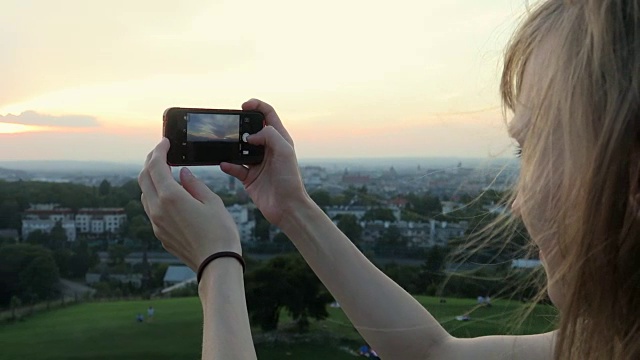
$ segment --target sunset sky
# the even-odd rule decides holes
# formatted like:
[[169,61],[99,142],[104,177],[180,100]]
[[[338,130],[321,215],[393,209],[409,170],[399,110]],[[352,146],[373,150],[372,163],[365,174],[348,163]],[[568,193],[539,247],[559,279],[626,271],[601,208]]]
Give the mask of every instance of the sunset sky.
[[486,157],[491,156],[512,156],[513,150],[502,118],[498,89],[502,53],[511,33],[526,10],[526,0],[499,0],[381,1],[327,0],[320,2],[293,0],[250,1],[80,0],[3,0],[0,11],[0,160],[102,160],[140,163],[160,138],[163,111],[169,107],[239,108],[242,102],[254,96],[273,104],[293,136],[299,158],[434,156]]

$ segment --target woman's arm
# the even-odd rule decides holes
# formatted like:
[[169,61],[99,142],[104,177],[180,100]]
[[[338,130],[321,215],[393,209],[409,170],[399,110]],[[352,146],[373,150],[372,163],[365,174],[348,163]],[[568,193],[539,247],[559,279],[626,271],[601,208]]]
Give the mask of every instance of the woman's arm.
[[199,287],[199,293],[203,309],[204,317],[202,359],[256,359],[256,355],[252,340],[246,304],[242,271],[242,267],[236,259],[230,258],[218,258],[209,264],[204,271]]
[[269,126],[259,133],[249,137],[249,143],[265,146],[265,159],[262,164],[248,168],[230,164],[222,164],[221,169],[242,181],[248,193],[268,221],[282,229],[298,249],[314,271],[339,303],[360,334],[384,359],[543,359],[550,358],[553,339],[552,333],[523,337],[509,337],[503,336],[472,339],[457,339],[449,335],[421,304],[372,264],[333,223],[319,207],[310,199],[303,186],[298,167],[292,139],[272,107],[256,98],[243,104],[243,110],[256,110],[262,112]]
[[[240,239],[236,224],[219,197],[209,190],[207,186],[196,178],[184,167],[180,173],[181,185],[175,181],[166,160],[169,143],[167,139],[163,139],[149,155],[138,178],[142,193],[141,201],[150,220],[155,234],[165,249],[175,255],[193,270],[196,271],[205,258],[217,252],[230,251],[242,254]],[[199,292],[204,314],[203,346],[202,353],[204,359],[256,359],[250,329],[244,293],[242,266],[235,258],[218,258],[209,263],[205,268],[199,287]]]
[[372,264],[334,224],[316,204],[309,199],[300,202],[295,206],[296,210],[284,216],[280,227],[295,245],[317,275],[336,299],[355,327],[367,342],[382,358],[393,359],[403,358],[412,359],[428,359],[437,347],[449,340],[450,336],[420,303]]

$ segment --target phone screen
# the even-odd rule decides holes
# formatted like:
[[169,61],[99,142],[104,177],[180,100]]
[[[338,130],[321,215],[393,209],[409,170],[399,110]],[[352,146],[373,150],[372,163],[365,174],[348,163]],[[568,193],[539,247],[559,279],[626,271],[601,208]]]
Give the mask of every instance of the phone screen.
[[163,135],[169,139],[171,145],[167,157],[168,163],[173,166],[184,165],[216,165],[222,162],[229,162],[237,164],[256,164],[261,162],[264,156],[264,150],[262,146],[252,145],[243,140],[244,134],[254,134],[260,131],[264,126],[264,115],[258,112],[220,109],[168,108],[163,115]]
[[184,116],[187,123],[187,142],[239,142],[239,131],[240,115],[232,114],[218,114],[196,113],[188,113]]

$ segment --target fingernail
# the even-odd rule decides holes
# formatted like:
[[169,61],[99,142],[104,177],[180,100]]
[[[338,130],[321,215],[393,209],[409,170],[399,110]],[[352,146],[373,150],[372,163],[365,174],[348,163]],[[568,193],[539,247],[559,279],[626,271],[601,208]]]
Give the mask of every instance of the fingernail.
[[181,170],[182,176],[189,177],[195,177],[189,169],[185,167],[184,166]]

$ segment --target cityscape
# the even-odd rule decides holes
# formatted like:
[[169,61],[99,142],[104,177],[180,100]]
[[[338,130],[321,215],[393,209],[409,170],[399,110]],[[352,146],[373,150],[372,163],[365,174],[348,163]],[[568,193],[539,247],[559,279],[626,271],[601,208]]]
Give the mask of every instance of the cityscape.
[[[440,166],[428,167],[413,159],[396,159],[387,164],[382,161],[371,164],[357,160],[302,162],[300,170],[307,191],[326,213],[361,250],[375,258],[417,264],[421,263],[425,250],[434,247],[448,248],[449,242],[462,239],[469,234],[473,217],[467,208],[474,199],[485,193],[503,194],[513,185],[518,173],[518,164],[506,161],[474,168],[464,166],[463,161],[431,161]],[[131,199],[123,207],[82,207],[73,209],[58,203],[35,203],[28,199],[29,206],[20,213],[20,227],[0,229],[0,237],[18,242],[27,242],[36,238],[49,235],[58,227],[68,243],[85,241],[94,249],[99,261],[94,270],[125,282],[134,280],[139,287],[144,275],[129,268],[127,276],[112,273],[110,252],[115,246],[124,254],[123,261],[131,265],[144,262],[184,267],[179,260],[161,248],[157,239],[143,248],[131,228],[131,223],[147,228],[147,237],[150,231],[148,221],[142,213],[139,199]],[[236,224],[245,252],[261,257],[291,251],[292,247],[280,230],[267,223],[251,202],[238,181],[214,168],[201,168],[193,170],[210,188],[222,196]],[[137,174],[134,166],[115,167],[108,175],[104,168],[99,171],[73,172],[63,167],[36,170],[23,163],[25,170],[0,168],[0,178],[8,183],[30,181],[58,184],[76,184],[92,188],[107,196],[110,188],[135,183]],[[509,209],[495,197],[484,201],[474,211],[484,214],[496,215],[508,213]],[[100,278],[98,273],[86,273],[88,285]],[[467,160],[478,167],[479,161]],[[191,272],[184,272],[186,277],[193,276]],[[177,281],[169,281],[173,286]]]

